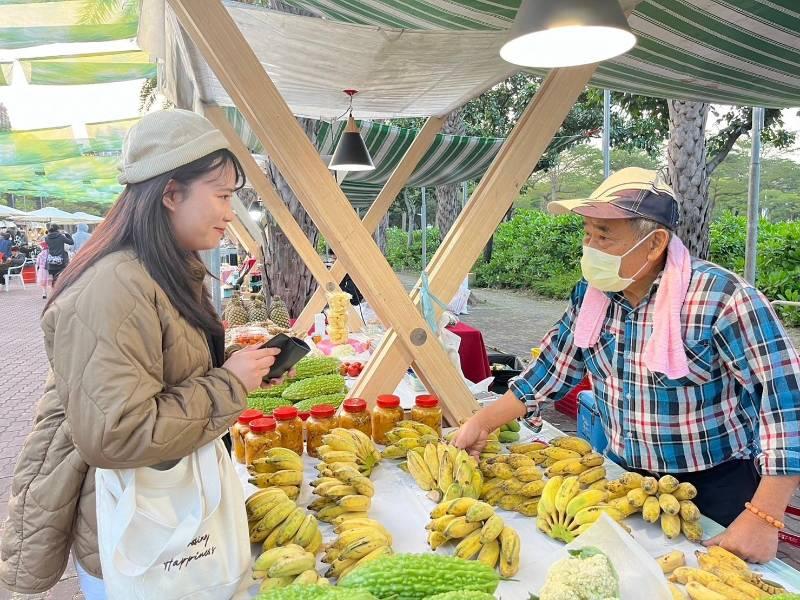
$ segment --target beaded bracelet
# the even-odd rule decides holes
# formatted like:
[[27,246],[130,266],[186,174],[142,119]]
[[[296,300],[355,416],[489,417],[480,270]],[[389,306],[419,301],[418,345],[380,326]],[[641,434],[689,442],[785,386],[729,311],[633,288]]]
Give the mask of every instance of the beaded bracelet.
[[781,529],[785,527],[785,524],[781,521],[760,510],[749,502],[745,502],[745,508],[749,511],[777,529]]

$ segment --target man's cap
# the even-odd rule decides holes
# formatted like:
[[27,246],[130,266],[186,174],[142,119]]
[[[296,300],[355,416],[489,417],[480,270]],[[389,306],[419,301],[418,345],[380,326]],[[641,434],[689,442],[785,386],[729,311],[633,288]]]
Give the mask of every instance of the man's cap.
[[679,215],[678,205],[671,188],[665,181],[660,172],[635,167],[631,167],[620,170],[609,177],[587,198],[556,201],[550,202],[547,207],[552,214],[564,214],[572,212],[585,217],[604,219],[626,219],[645,218],[656,222],[674,231],[678,225]]

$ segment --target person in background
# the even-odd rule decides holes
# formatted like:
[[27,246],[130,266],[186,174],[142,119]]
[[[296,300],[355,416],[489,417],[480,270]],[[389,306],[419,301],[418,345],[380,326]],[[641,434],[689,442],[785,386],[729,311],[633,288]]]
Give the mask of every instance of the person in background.
[[77,225],[77,232],[71,236],[74,241],[74,244],[72,244],[72,252],[75,254],[80,251],[84,244],[90,240],[91,235],[88,231],[88,225],[83,223]]
[[48,271],[47,258],[49,255],[47,241],[42,241],[40,245],[42,250],[37,257],[36,262],[36,272],[37,284],[42,288],[42,298],[46,300],[48,288],[52,286],[52,277]]
[[4,275],[8,273],[9,269],[18,267],[24,264],[26,259],[24,255],[21,254],[18,246],[11,246],[9,255],[0,264],[0,283],[4,283]]
[[0,236],[0,258],[3,258],[9,255],[13,243],[11,240],[11,236],[7,231]]
[[48,229],[48,234],[45,239],[48,246],[48,270],[53,280],[53,286],[57,281],[59,276],[69,263],[69,257],[65,245],[74,245],[74,240],[69,234],[62,232],[56,224],[51,224]]

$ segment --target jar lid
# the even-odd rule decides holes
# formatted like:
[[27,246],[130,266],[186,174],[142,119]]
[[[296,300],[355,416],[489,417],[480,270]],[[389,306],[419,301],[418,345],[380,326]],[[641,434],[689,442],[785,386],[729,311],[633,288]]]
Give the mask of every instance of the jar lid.
[[261,418],[257,419],[250,422],[250,430],[255,433],[262,433],[276,430],[276,422],[274,418],[268,417]]
[[367,407],[365,400],[358,398],[352,398],[344,401],[343,406],[345,412],[352,413],[356,413],[365,412]]
[[276,420],[281,421],[285,421],[294,419],[298,417],[298,412],[296,408],[291,406],[284,407],[280,407],[273,410],[273,416]]
[[430,395],[418,395],[415,400],[416,406],[424,408],[431,408],[439,406],[439,400],[437,396],[432,394]]
[[299,418],[303,421],[305,421],[309,418],[311,414],[310,411],[300,411],[298,414]]
[[256,419],[264,417],[263,411],[256,409],[247,409],[241,413],[238,419],[238,423],[246,424]]
[[381,395],[377,397],[377,405],[382,408],[394,408],[400,406],[400,398],[395,395]]
[[331,405],[322,404],[316,406],[312,408],[310,412],[312,417],[319,418],[330,418],[334,416],[336,408]]

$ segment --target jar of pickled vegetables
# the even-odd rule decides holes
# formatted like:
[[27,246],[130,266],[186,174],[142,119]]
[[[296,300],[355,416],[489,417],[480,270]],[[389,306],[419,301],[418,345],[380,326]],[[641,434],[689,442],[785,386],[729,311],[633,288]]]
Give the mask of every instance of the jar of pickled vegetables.
[[358,429],[371,438],[372,432],[371,414],[364,399],[356,398],[352,398],[344,401],[342,406],[344,411],[339,418],[339,426],[348,429]]
[[304,444],[303,435],[303,421],[299,418],[297,409],[290,406],[276,408],[273,412],[273,416],[277,423],[277,430],[280,435],[280,446],[284,448],[291,449],[299,455],[303,455],[303,448]]
[[230,431],[233,453],[237,461],[244,464],[246,459],[245,446],[245,436],[249,430],[249,423],[254,420],[264,416],[261,410],[253,409],[247,409],[241,413],[236,423],[231,426]]
[[306,422],[307,437],[306,446],[307,455],[314,457],[318,457],[317,448],[323,444],[322,437],[337,426],[337,420],[335,416],[336,408],[330,405],[322,404],[312,408],[310,417]]
[[416,397],[415,404],[411,411],[411,419],[418,422],[423,423],[434,429],[441,437],[443,412],[437,396],[432,395],[420,395]]
[[395,395],[380,395],[377,399],[377,407],[373,410],[372,419],[372,433],[375,443],[387,446],[390,442],[386,436],[387,432],[393,429],[397,423],[404,419],[404,415],[403,410],[400,406],[400,398]]
[[268,450],[280,446],[280,436],[276,429],[276,420],[270,417],[263,417],[254,420],[249,423],[249,430],[245,435],[244,441],[245,445],[245,461],[247,465],[251,465],[255,460],[265,457]]

